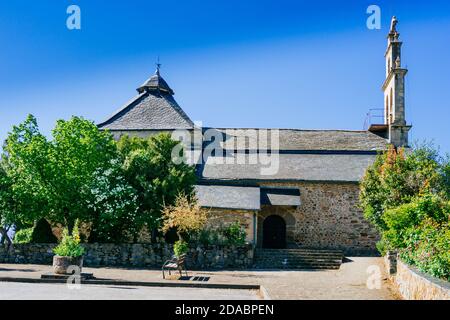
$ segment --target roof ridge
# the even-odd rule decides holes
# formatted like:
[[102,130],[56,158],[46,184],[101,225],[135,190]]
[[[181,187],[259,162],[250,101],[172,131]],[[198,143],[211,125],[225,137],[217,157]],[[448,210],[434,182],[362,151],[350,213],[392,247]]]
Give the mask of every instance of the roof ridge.
[[367,130],[362,130],[340,129],[312,129],[290,128],[275,128],[253,127],[213,127],[207,126],[209,127],[202,127],[206,129],[207,129],[228,130],[226,129],[237,130],[283,130],[288,131],[286,130],[295,131],[309,131],[313,132],[320,131],[329,131],[350,132],[359,132],[364,133],[371,132]]

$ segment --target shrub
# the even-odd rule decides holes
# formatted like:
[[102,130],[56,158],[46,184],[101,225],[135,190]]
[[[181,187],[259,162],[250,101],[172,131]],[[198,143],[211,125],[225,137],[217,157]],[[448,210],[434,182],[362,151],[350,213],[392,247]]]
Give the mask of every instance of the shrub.
[[224,234],[227,240],[228,244],[233,245],[241,245],[245,244],[246,237],[246,233],[245,231],[239,222],[240,221],[236,221],[226,227],[224,231]]
[[80,238],[78,228],[76,224],[70,236],[68,230],[68,229],[64,227],[62,239],[59,245],[53,249],[54,253],[59,256],[72,257],[79,257],[83,255],[85,250],[80,244]]
[[22,229],[15,232],[14,236],[13,243],[18,244],[23,244],[30,243],[33,230],[32,226],[31,228]]
[[427,194],[416,198],[410,203],[402,205],[396,208],[387,210],[383,215],[383,219],[388,229],[383,234],[383,239],[386,243],[389,249],[396,248],[404,248],[408,245],[406,241],[412,232],[424,221],[428,219],[435,222],[439,225],[447,221],[450,213],[450,206],[448,202],[444,201],[438,196],[430,194]]
[[433,276],[441,278],[450,281],[450,222],[440,224],[430,218],[426,218],[418,227],[409,229],[405,235],[405,248],[399,251],[400,258],[407,263],[415,266],[420,270]]
[[46,219],[42,218],[38,220],[33,228],[30,241],[32,243],[57,243],[58,241],[56,237],[53,233],[50,225]]
[[223,229],[218,227],[207,227],[199,231],[191,234],[190,238],[190,242],[201,243],[199,244],[206,245],[225,245],[227,241],[226,240],[225,236],[223,234]]
[[239,246],[245,244],[246,240],[246,233],[239,222],[236,221],[228,225],[223,225],[212,227],[208,227],[201,230],[191,235],[190,240],[191,242],[195,242],[204,245],[234,245]]
[[189,248],[188,243],[182,240],[179,240],[175,242],[174,247],[174,252],[176,257],[179,257],[184,254],[188,252]]

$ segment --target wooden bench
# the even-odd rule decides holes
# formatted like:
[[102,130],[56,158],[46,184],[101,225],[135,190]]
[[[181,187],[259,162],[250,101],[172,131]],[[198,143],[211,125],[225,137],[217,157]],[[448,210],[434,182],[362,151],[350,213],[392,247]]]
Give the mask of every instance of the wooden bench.
[[173,258],[169,260],[168,260],[163,264],[162,269],[163,279],[165,279],[165,270],[168,270],[169,274],[170,276],[171,274],[171,270],[178,270],[180,274],[181,277],[182,275],[182,271],[184,270],[187,277],[188,275],[185,263],[186,255],[184,254],[179,257],[173,256]]

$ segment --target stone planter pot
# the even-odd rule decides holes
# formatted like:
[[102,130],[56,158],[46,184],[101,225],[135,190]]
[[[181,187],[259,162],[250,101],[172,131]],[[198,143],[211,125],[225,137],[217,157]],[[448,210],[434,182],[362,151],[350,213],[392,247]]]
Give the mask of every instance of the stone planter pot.
[[75,266],[79,267],[80,274],[83,264],[83,258],[82,256],[78,257],[73,257],[59,256],[55,255],[53,258],[53,267],[54,273],[59,274],[68,274],[67,270],[69,266]]

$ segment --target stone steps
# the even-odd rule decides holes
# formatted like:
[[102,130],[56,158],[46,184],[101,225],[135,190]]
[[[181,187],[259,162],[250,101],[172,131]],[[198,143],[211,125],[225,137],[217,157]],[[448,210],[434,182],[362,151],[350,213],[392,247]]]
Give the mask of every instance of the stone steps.
[[303,269],[307,270],[322,269],[339,269],[342,262],[343,256],[342,252],[337,250],[324,250],[302,249],[257,249],[255,252],[255,259],[254,268],[259,269]]

